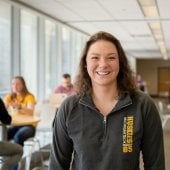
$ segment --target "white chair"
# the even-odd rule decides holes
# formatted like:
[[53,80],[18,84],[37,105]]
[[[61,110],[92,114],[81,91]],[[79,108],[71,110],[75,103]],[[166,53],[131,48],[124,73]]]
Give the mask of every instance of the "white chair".
[[48,145],[46,144],[51,144],[52,136],[52,126],[54,118],[57,112],[57,110],[63,101],[67,96],[67,95],[62,93],[58,93],[56,94],[50,94],[48,97],[47,101],[42,102],[38,102],[35,107],[34,111],[34,115],[40,117],[40,119],[41,119],[36,128],[36,136],[25,141],[24,146],[25,147],[29,148],[29,154],[27,155],[26,164],[27,169],[31,168],[30,167],[32,154],[36,151],[35,149],[36,147],[34,146],[38,146],[38,149],[40,153],[40,158],[42,162],[42,168],[43,166],[43,157],[42,153],[45,152],[49,152],[49,149],[42,149],[42,147]]
[[[162,121],[162,126],[164,129],[167,122],[169,118],[170,120],[170,110],[167,108],[166,107],[166,106],[162,101],[158,101],[157,107],[158,105],[158,110],[160,114]],[[169,112],[167,111],[169,110]]]
[[24,142],[24,152],[26,149],[27,154],[24,155],[26,159],[25,160],[25,170],[30,170],[31,166],[31,161],[33,156],[33,152],[34,154],[38,149],[39,155],[39,156],[41,163],[41,168],[43,169],[44,167],[43,160],[44,162],[43,157],[43,156],[41,148],[39,139],[35,137],[31,138],[28,139],[28,140]]
[[36,136],[40,138],[43,137],[43,143],[44,141],[43,145],[47,144],[48,143],[52,143],[50,142],[52,141],[48,140],[52,138],[52,124],[58,108],[57,109],[56,105],[53,105],[49,103],[40,103],[42,104],[38,103],[40,104],[36,106],[35,111],[36,112],[38,112],[40,119],[41,119],[36,128]]
[[1,168],[1,167],[4,162],[3,158],[0,157],[0,170]]
[[36,133],[35,137],[31,138],[24,142],[24,147],[27,148],[28,152],[28,153],[26,156],[26,170],[30,169],[30,167],[32,155],[36,150],[37,149],[38,149],[40,157],[41,162],[42,164],[42,168],[44,167],[43,162],[44,162],[43,157],[43,152],[48,152],[51,150],[47,149],[42,149],[42,147],[47,145],[50,144],[51,144],[52,138],[52,124],[57,111],[57,109],[56,105],[48,103],[38,102],[35,107],[34,111],[34,115],[37,116],[41,117],[39,118],[41,119],[36,128]]

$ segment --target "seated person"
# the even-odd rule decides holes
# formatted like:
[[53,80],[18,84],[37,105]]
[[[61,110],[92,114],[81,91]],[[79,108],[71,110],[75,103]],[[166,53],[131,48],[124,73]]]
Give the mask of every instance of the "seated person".
[[[24,114],[33,115],[33,112],[35,104],[36,103],[35,98],[28,90],[26,86],[25,80],[21,76],[17,76],[13,78],[12,83],[12,89],[11,93],[6,96],[5,97],[5,104],[7,108],[12,107],[12,109],[16,109],[20,112],[18,113]],[[8,140],[13,139],[15,143],[17,143],[23,146],[25,140],[26,140],[29,138],[34,136],[35,134],[35,126],[33,125],[26,125],[22,126],[13,126],[9,127],[8,132]]]
[[[10,169],[17,165],[22,156],[23,152],[23,150],[22,146],[19,145],[14,143],[4,141],[0,141],[0,156],[4,157],[8,156],[9,158],[10,159],[5,159],[4,161],[2,157],[1,164],[2,162],[1,170],[12,170]],[[0,119],[1,123],[6,124],[10,124],[11,122],[11,117],[8,113],[2,100],[0,98]]]
[[68,96],[74,94],[75,92],[73,85],[71,82],[71,78],[70,74],[66,73],[62,75],[62,84],[58,86],[54,89],[54,93],[63,93],[67,95]]

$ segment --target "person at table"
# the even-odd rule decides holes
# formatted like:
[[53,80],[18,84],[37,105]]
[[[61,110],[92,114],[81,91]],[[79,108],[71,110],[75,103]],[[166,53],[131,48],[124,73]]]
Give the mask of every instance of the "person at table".
[[[23,147],[18,144],[13,143],[5,141],[0,141],[0,156],[3,157],[9,157],[7,160],[6,158],[4,159],[2,158],[1,162],[2,164],[1,170],[12,170],[10,169],[17,165],[21,158],[23,154]],[[6,124],[10,124],[11,122],[11,117],[8,113],[3,102],[1,98],[0,99],[0,119],[1,123]]]
[[71,81],[71,75],[67,73],[66,73],[62,75],[62,81],[61,85],[57,86],[54,90],[53,92],[56,93],[63,93],[67,95],[68,96],[69,96],[75,93],[74,87]]
[[[36,101],[34,95],[29,92],[26,85],[24,78],[21,76],[17,76],[13,78],[12,83],[11,93],[5,96],[5,97],[4,101],[7,108],[11,107],[12,109],[17,110],[20,114],[24,114],[33,115],[33,112]],[[23,146],[25,140],[26,140],[29,138],[34,136],[35,134],[35,125],[26,125],[22,126],[13,126],[9,127],[8,132],[8,138],[9,140],[13,139],[15,143],[17,143]]]

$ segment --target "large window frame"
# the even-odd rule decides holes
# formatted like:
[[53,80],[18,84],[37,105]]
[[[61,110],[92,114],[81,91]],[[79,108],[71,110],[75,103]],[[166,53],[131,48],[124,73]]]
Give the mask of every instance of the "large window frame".
[[[0,80],[0,96],[3,92],[5,94],[10,91],[11,87],[11,81],[13,77],[19,75],[23,76],[26,82],[28,89],[36,96],[37,100],[41,100],[47,97],[48,93],[52,93],[53,89],[56,85],[60,84],[61,80],[62,74],[66,72],[70,73],[72,77],[76,74],[77,69],[80,55],[82,44],[84,44],[86,35],[70,27],[51,18],[41,14],[37,12],[14,3],[10,4],[10,2],[0,1],[2,10],[0,10],[0,19],[6,15],[7,26],[6,24],[2,30],[3,25],[0,21],[0,27],[2,33],[0,37],[0,41],[1,43],[0,48],[4,49],[0,57],[0,63],[1,65],[0,70],[3,75]],[[50,21],[52,26],[53,24],[53,29],[48,36],[46,30],[46,23]],[[5,31],[9,32],[5,35]],[[3,39],[2,36],[7,36]],[[8,47],[4,46],[8,44]]]

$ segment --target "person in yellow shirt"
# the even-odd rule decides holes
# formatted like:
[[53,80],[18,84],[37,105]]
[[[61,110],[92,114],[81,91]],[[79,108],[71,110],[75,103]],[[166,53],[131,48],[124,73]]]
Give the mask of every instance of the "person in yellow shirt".
[[[12,83],[11,93],[5,96],[4,100],[6,107],[10,110],[15,110],[19,111],[19,113],[23,114],[27,114],[32,115],[36,101],[34,95],[29,92],[26,85],[24,78],[21,76],[17,76],[13,78]],[[23,146],[25,140],[26,140],[29,138],[34,136],[35,134],[35,126],[33,125],[27,125],[23,126],[13,126],[9,127],[8,132],[8,140],[13,139],[15,143],[17,143]]]

